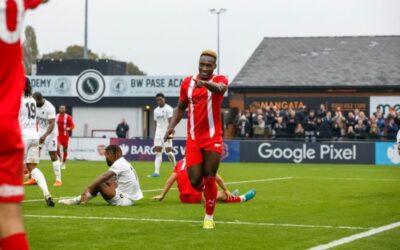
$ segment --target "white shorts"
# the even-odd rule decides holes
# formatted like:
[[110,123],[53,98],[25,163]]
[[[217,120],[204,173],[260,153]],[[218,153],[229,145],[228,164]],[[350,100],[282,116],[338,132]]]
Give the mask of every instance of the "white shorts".
[[57,136],[51,135],[49,135],[44,142],[44,143],[40,145],[40,147],[42,150],[44,145],[46,149],[50,152],[54,151],[57,151]]
[[122,193],[117,189],[116,190],[116,194],[112,199],[109,200],[105,200],[111,205],[116,206],[132,206],[134,204],[132,200],[126,197],[128,196]]
[[24,140],[24,163],[39,163],[39,139],[26,139],[28,140]]
[[165,143],[164,140],[162,137],[155,137],[154,140],[154,146],[159,147],[168,148],[172,148],[172,139],[168,139]]

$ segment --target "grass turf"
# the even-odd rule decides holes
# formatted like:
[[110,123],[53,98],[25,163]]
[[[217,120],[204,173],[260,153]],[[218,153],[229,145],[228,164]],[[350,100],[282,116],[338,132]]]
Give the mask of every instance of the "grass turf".
[[[161,178],[145,178],[153,169],[153,162],[135,162],[134,166],[138,173],[145,198],[131,207],[112,207],[99,197],[84,206],[64,206],[56,204],[56,208],[47,208],[44,201],[28,201],[42,198],[39,188],[35,186],[27,186],[26,191],[27,202],[23,203],[26,229],[32,249],[234,249],[305,249],[365,231],[369,228],[383,226],[400,220],[400,168],[394,167],[355,165],[277,164],[255,164],[249,163],[221,164],[219,172],[226,182],[247,181],[285,177],[292,177],[287,179],[231,184],[227,186],[232,190],[238,187],[242,193],[253,187],[257,190],[257,196],[250,202],[238,204],[218,204],[216,210],[216,230],[206,231],[201,228],[204,208],[200,205],[186,205],[179,203],[176,190],[171,190],[163,202],[154,202],[150,198],[160,192],[147,190],[162,188],[172,168],[168,163],[163,163]],[[63,173],[63,186],[55,189],[52,184],[54,178],[50,162],[43,161],[39,165],[45,175],[54,198],[73,196],[80,194],[86,186],[99,174],[108,169],[103,162],[68,161],[67,168]],[[391,230],[338,247],[338,249],[400,249],[400,228]],[[102,218],[133,218],[138,220],[102,220]],[[56,216],[54,218],[28,217],[31,215]],[[295,225],[332,226],[330,227],[300,227]],[[339,226],[362,227],[358,229],[337,228]],[[141,221],[141,219],[156,219],[172,221]],[[218,221],[235,222],[236,224],[217,223]],[[240,224],[236,222],[249,222],[254,224]]]

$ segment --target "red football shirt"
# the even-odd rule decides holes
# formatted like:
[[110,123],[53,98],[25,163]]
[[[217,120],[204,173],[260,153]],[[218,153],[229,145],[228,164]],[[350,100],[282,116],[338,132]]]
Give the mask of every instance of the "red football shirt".
[[[221,112],[221,106],[223,99],[223,94],[217,94],[212,92],[205,87],[198,88],[193,86],[196,84],[192,78],[199,79],[198,75],[192,77],[188,77],[183,80],[180,91],[180,101],[188,103],[188,121],[187,125],[188,133],[188,137],[196,141],[200,139],[202,141],[222,137]],[[226,77],[221,75],[214,75],[210,80],[213,82],[228,85],[228,81]]]
[[191,185],[187,172],[187,168],[186,164],[184,160],[180,160],[176,165],[173,170],[177,175],[177,182],[178,188],[180,195],[184,194],[188,194],[196,196],[202,196],[202,193],[195,190]]
[[[58,136],[61,137],[69,137],[69,133],[75,126],[71,115],[64,113],[66,114],[57,114],[56,118],[56,122],[58,127]],[[69,130],[66,129],[69,128]]]
[[25,10],[34,8],[40,4],[42,0],[0,0],[0,117],[8,117],[17,118],[21,101],[21,97],[25,84],[22,51],[20,41],[20,34],[23,28],[23,21]]

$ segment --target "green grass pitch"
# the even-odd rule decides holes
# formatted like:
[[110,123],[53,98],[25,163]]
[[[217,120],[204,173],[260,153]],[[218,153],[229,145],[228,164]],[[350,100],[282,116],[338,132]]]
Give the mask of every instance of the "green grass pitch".
[[[46,207],[39,188],[35,186],[26,187],[26,201],[22,204],[26,229],[32,249],[201,249],[305,249],[395,222],[400,221],[400,167],[356,165],[278,164],[227,163],[221,164],[219,172],[227,183],[236,182],[228,185],[231,190],[238,188],[242,193],[253,187],[258,191],[255,199],[247,203],[235,204],[218,204],[215,213],[216,230],[202,230],[203,209],[202,205],[186,205],[179,203],[176,189],[171,191],[163,202],[155,202],[150,199],[160,191],[153,190],[162,188],[173,167],[163,162],[161,178],[149,178],[145,176],[153,171],[153,162],[134,162],[145,197],[131,207],[112,207],[99,197],[93,200],[88,205],[74,206],[63,206],[58,204],[53,208]],[[63,170],[63,186],[57,189],[52,186],[54,178],[50,162],[44,161],[39,164],[45,175],[54,198],[74,196],[80,194],[86,186],[99,174],[107,169],[105,162],[68,161],[67,170]],[[400,249],[400,227],[365,238],[337,247],[337,249]]]

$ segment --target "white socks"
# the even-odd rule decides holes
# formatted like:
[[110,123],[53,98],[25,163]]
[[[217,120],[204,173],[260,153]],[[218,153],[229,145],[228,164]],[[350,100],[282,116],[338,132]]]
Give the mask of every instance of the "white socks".
[[167,154],[169,161],[173,163],[173,167],[174,166],[176,165],[176,161],[175,156],[172,151],[170,152],[167,153]]
[[204,220],[213,220],[213,215],[211,215],[205,214]]
[[160,169],[162,161],[162,153],[160,152],[156,152],[155,157],[155,169],[154,173],[158,174],[160,173]]
[[59,160],[57,158],[57,160],[52,162],[54,172],[56,179],[56,181],[61,181],[61,164]]
[[42,191],[45,197],[46,197],[50,195],[46,181],[44,176],[42,172],[37,168],[36,168],[32,170],[31,173],[32,178],[35,179],[38,185]]

